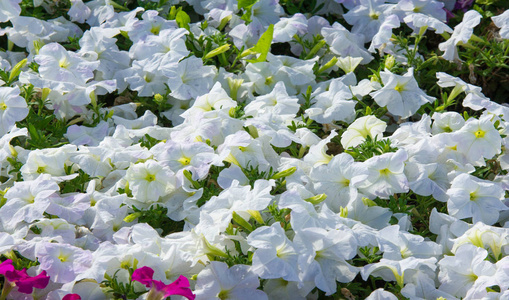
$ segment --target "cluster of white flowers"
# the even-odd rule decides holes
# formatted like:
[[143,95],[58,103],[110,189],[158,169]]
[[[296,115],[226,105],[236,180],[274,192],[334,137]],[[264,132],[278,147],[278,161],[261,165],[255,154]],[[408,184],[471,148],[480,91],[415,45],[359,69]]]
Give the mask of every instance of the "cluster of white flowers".
[[[446,23],[444,3],[434,0],[353,0],[317,1],[323,12],[342,14],[352,30],[319,16],[287,15],[277,0],[242,1],[226,0],[185,0],[206,21],[182,23],[162,17],[163,11],[138,9],[119,12],[118,5],[109,0],[73,0],[67,18],[43,20],[20,15],[20,0],[1,0],[0,9],[1,34],[25,52],[0,51],[0,67],[8,73],[23,65],[17,82],[0,82],[0,255],[19,255],[39,263],[28,272],[47,272],[51,284],[28,296],[15,289],[9,294],[16,299],[60,299],[69,294],[79,294],[84,299],[109,299],[102,282],[114,276],[127,283],[130,268],[151,267],[155,280],[174,281],[181,275],[188,277],[197,299],[317,299],[319,290],[327,296],[341,292],[337,285],[374,276],[393,283],[409,299],[508,299],[509,288],[509,174],[509,108],[487,99],[478,87],[445,73],[436,73],[437,85],[453,98],[464,93],[463,106],[478,112],[478,117],[465,118],[457,112],[437,111],[431,116],[416,113],[436,100],[419,87],[413,67],[401,76],[386,69],[379,72],[379,78],[357,80],[354,69],[373,60],[376,52],[406,65],[407,59],[391,38],[392,29],[406,25],[418,34],[432,28],[436,34],[452,33],[439,47],[445,60],[459,60],[457,46],[468,42],[482,15],[470,10],[453,30]],[[253,50],[239,60],[244,72],[234,73],[207,63],[195,53],[193,41],[224,32],[237,48],[252,49],[267,30],[273,30],[272,43],[288,43],[296,57],[305,50],[296,40],[311,42],[319,34],[329,53],[319,49],[308,59],[266,53],[266,59],[257,60]],[[15,126],[30,113],[21,89],[30,85],[59,120],[72,123],[65,135],[70,144],[53,148],[31,149],[10,145],[13,139],[31,138],[32,131]],[[430,232],[426,238],[413,233],[417,226],[408,214],[394,212],[375,203],[410,193],[444,206],[442,213],[433,208],[430,219],[418,225]],[[173,105],[158,116],[149,110],[139,117],[135,102],[107,107],[97,106],[101,96],[128,91]],[[185,223],[182,231],[166,234],[138,219],[142,212],[159,206],[166,209],[169,220]],[[348,150],[370,141],[389,141],[392,149],[360,161]],[[363,98],[389,112],[380,119],[371,113],[358,117]],[[65,193],[62,187],[84,173],[88,176],[82,192]],[[478,178],[472,173],[486,166],[493,161],[502,172],[494,178]],[[493,17],[502,38],[509,38],[509,13]],[[323,80],[316,71],[344,70],[342,77]],[[369,299],[397,299],[393,293],[378,288]],[[382,258],[359,266],[353,262],[367,257],[366,248]],[[79,50],[71,51],[61,45],[71,37],[79,37]],[[206,187],[199,183],[206,179],[218,192],[204,203]],[[306,127],[313,122],[323,127],[326,134],[320,137]],[[253,180],[248,173],[253,170],[273,176]],[[94,127],[84,126],[98,115],[108,116]],[[117,46],[119,39],[133,43],[127,52]],[[160,141],[149,148],[140,142],[147,137]],[[249,258],[228,267],[228,257]],[[163,116],[172,122],[172,127],[160,126]],[[295,153],[276,151],[288,147],[298,149]],[[329,151],[333,139],[340,151]],[[180,2],[169,0],[166,9]],[[277,213],[290,212],[281,220]],[[12,161],[22,164],[17,171]],[[235,117],[239,109],[244,117]]]

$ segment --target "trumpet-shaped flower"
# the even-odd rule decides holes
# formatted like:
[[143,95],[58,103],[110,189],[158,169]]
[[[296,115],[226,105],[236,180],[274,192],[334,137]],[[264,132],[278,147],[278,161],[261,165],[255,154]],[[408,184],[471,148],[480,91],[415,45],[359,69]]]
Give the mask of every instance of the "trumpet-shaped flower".
[[39,73],[43,79],[61,82],[71,83],[83,86],[86,82],[94,77],[94,70],[96,70],[99,65],[99,61],[87,61],[74,52],[67,51],[63,46],[57,43],[52,43],[42,47],[39,51],[38,55],[36,55],[35,60],[39,65]]
[[0,23],[6,22],[13,18],[14,17],[19,16],[21,12],[21,9],[19,4],[22,0],[6,0],[0,2]]
[[382,198],[387,199],[392,195],[396,193],[403,193],[409,191],[409,186],[407,178],[403,172],[408,155],[406,151],[401,149],[394,153],[387,153],[368,159],[365,163],[368,169],[369,173],[366,183],[361,187],[360,191],[369,195]]
[[226,263],[216,261],[212,261],[207,267],[198,274],[195,288],[196,300],[257,300],[264,300],[268,299],[266,294],[262,291],[257,289],[260,283],[258,277],[250,270],[250,266],[238,264],[230,268]]
[[503,255],[507,255],[509,251],[508,247],[509,243],[509,233],[506,229],[487,225],[481,222],[478,222],[461,236],[454,240],[454,244],[451,250],[452,254],[456,252],[458,248],[465,244],[470,244],[487,250],[491,253],[496,260]]
[[24,221],[30,223],[38,219],[43,219],[43,214],[50,204],[49,196],[56,192],[60,189],[57,183],[53,180],[51,180],[49,175],[43,175],[32,181],[28,181],[16,182],[13,187],[8,190],[4,196],[7,201],[7,203],[0,208],[0,219],[5,229],[6,228],[13,228],[20,222]]
[[53,282],[61,283],[65,283],[73,281],[77,275],[91,267],[92,261],[92,256],[91,252],[71,245],[65,244],[44,242],[36,245],[35,255],[40,263],[40,268],[46,271],[51,278]]
[[441,284],[439,289],[457,297],[465,297],[468,291],[474,284],[479,277],[485,275],[494,275],[496,269],[494,265],[485,259],[489,253],[486,250],[472,245],[462,245],[456,252],[455,256],[446,256],[441,260],[438,263],[440,270],[438,277]]
[[501,15],[494,16],[491,18],[494,24],[501,29],[499,33],[502,38],[505,39],[509,39],[509,11],[507,10],[503,12],[505,13],[499,14]]
[[414,281],[412,279],[422,274],[430,278],[435,278],[436,258],[419,259],[411,256],[402,260],[391,260],[383,258],[379,262],[372,264],[368,264],[361,269],[361,275],[363,280],[367,280],[370,275],[382,278],[387,281],[396,281],[399,287],[403,287],[405,283]]
[[[8,259],[0,264],[0,274],[4,275],[5,279],[4,285],[17,286],[20,293],[27,294],[32,294],[33,288],[44,289],[49,284],[50,276],[46,276],[46,271],[42,271],[39,275],[33,276],[29,276],[26,271],[26,269],[18,270],[14,269],[12,265],[12,260]],[[4,286],[3,290],[9,290]]]
[[501,147],[502,139],[500,134],[491,121],[491,116],[485,116],[478,119],[472,118],[467,121],[463,127],[452,135],[456,135],[460,142],[457,147],[457,150],[465,155],[469,163],[481,166],[485,165],[484,159],[491,159],[497,154],[501,153]]
[[362,63],[365,64],[369,63],[373,58],[369,53],[363,46],[364,42],[364,37],[362,34],[358,34],[352,33],[339,23],[335,22],[331,27],[326,27],[322,28],[321,33],[328,45],[330,46],[330,50],[335,54],[344,57],[348,56],[355,57],[362,57],[363,59]]
[[143,163],[133,164],[132,163],[126,173],[126,179],[129,184],[129,189],[131,190],[134,197],[139,202],[147,204],[158,202],[160,197],[167,195],[175,189],[176,185],[174,174],[169,169],[158,162],[153,160],[149,160]]
[[310,108],[305,111],[310,118],[322,124],[329,123],[336,121],[340,121],[351,122],[355,117],[355,108],[356,102],[352,100],[353,96],[350,88],[339,79],[336,79],[331,82],[329,90],[319,94],[315,98],[315,103]]
[[318,288],[325,292],[327,296],[335,293],[337,288],[337,281],[345,283],[351,281],[358,273],[358,268],[349,264],[347,260],[351,259],[356,255],[357,241],[350,229],[345,226],[342,226],[336,229],[328,231],[322,228],[313,227],[304,229],[297,231],[294,239],[294,243],[299,252],[307,254],[299,256],[299,261],[304,265],[309,263],[303,276],[303,280],[313,280]]
[[325,202],[332,211],[339,213],[341,207],[345,207],[358,196],[358,192],[357,188],[362,182],[368,178],[368,174],[364,164],[357,162],[347,153],[342,153],[333,157],[327,165],[321,165],[312,169],[310,175],[314,183],[314,187],[317,193],[325,193],[327,196]]
[[423,237],[418,235],[414,235],[409,233],[400,231],[400,225],[392,225],[394,226],[389,226],[379,231],[378,240],[384,258],[394,260],[401,260],[409,257],[422,258],[439,257],[442,253],[442,247],[437,243],[430,241],[425,241]]
[[269,93],[257,97],[244,108],[246,115],[254,116],[255,117],[262,114],[269,112],[286,116],[287,115],[294,118],[300,107],[297,97],[292,97],[288,95],[284,82],[281,81],[276,83],[273,90]]
[[378,0],[359,0],[356,6],[343,15],[345,21],[352,25],[352,33],[364,35],[365,39],[363,42],[367,42],[371,40],[379,30],[380,27],[388,15],[390,15],[395,6],[394,4],[389,4],[384,1]]
[[247,241],[250,246],[257,248],[252,257],[252,271],[263,279],[270,279],[281,278],[288,281],[298,281],[297,262],[298,254],[293,245],[286,235],[280,224],[277,222],[269,227],[265,226],[257,229],[248,236]]
[[171,91],[171,95],[177,99],[184,100],[195,98],[208,92],[213,85],[213,79],[217,72],[215,68],[210,66],[204,66],[202,59],[192,56],[177,63],[165,65],[161,67],[161,71],[168,79],[167,84]]
[[0,135],[4,135],[10,131],[14,126],[15,122],[23,120],[28,114],[28,109],[26,101],[19,95],[20,91],[18,87],[13,88],[7,87],[0,87]]
[[422,105],[432,102],[435,98],[426,95],[419,87],[413,75],[413,68],[410,68],[407,73],[401,76],[400,75],[396,75],[387,70],[380,72],[381,79],[384,86],[380,90],[370,93],[370,94],[379,106],[386,107],[391,114],[405,118],[412,116]]
[[336,131],[332,131],[327,138],[322,140],[316,144],[311,146],[308,153],[304,157],[304,161],[311,164],[314,168],[320,165],[327,164],[332,160],[333,156],[326,153],[327,149],[327,145],[334,137],[338,135]]
[[500,212],[509,209],[502,201],[505,193],[499,184],[486,180],[482,180],[468,174],[463,173],[454,178],[451,184],[451,188],[447,192],[449,199],[447,202],[448,211],[451,216],[461,219],[472,217],[473,223],[482,222],[488,225],[494,224],[498,220]]
[[452,132],[458,130],[463,127],[465,123],[465,119],[459,113],[452,111],[448,112],[440,113],[438,112],[433,114],[432,119],[433,119],[432,132],[434,134],[444,132]]
[[455,26],[453,33],[450,38],[446,41],[439,44],[439,49],[445,53],[441,56],[445,59],[451,61],[456,61],[460,60],[456,46],[459,45],[468,43],[473,33],[474,27],[478,25],[482,17],[480,13],[474,10],[470,10],[464,14],[463,19],[461,23]]
[[172,295],[179,295],[184,297],[190,300],[194,300],[196,296],[192,292],[190,288],[189,280],[185,277],[181,275],[178,279],[171,283],[167,285],[161,281],[152,279],[154,272],[152,268],[146,266],[135,270],[132,275],[132,281],[137,281],[143,284],[150,289],[147,295],[147,300],[161,300],[166,298]]
[[350,124],[346,131],[342,133],[341,140],[341,144],[345,150],[351,147],[355,147],[365,141],[368,136],[372,138],[380,140],[383,136],[383,133],[388,125],[383,121],[372,115],[368,115],[356,119],[354,122]]

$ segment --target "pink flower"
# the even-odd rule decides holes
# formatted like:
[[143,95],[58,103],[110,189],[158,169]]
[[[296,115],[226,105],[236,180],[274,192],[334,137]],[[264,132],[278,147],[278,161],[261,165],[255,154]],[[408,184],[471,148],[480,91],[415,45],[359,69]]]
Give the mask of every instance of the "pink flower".
[[5,277],[5,273],[9,271],[13,271],[14,269],[13,265],[12,264],[12,260],[8,259],[0,264],[0,274],[4,275]]
[[62,299],[63,300],[81,300],[81,297],[77,294],[69,294],[65,295]]
[[0,264],[0,274],[4,275],[4,276],[8,283],[12,286],[16,285],[18,287],[18,291],[25,294],[31,294],[34,288],[44,289],[48,285],[50,277],[46,275],[46,270],[36,276],[32,277],[27,274],[26,269],[16,270],[12,264],[12,260],[8,259]]
[[50,277],[46,275],[46,271],[41,272],[39,275],[32,277],[26,273],[26,269],[20,270],[7,271],[5,274],[6,279],[10,282],[15,283],[18,288],[18,291],[25,294],[31,294],[34,288],[44,289],[48,285]]
[[194,300],[196,296],[194,295],[189,287],[190,286],[189,282],[187,278],[181,275],[178,279],[171,283],[167,285],[160,281],[152,279],[154,272],[152,268],[145,266],[134,271],[132,277],[132,281],[137,281],[143,284],[150,289],[150,290],[147,296],[147,300],[160,300],[172,295],[178,295],[183,296],[190,300]]

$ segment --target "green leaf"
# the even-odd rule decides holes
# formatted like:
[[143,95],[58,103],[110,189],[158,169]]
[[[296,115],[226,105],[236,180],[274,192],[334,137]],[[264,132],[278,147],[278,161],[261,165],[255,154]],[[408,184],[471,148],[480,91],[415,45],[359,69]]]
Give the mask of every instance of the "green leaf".
[[186,12],[182,11],[179,11],[176,16],[176,19],[175,19],[180,28],[185,28],[188,30],[190,30],[189,24],[191,21],[190,17],[189,16]]
[[261,62],[265,61],[271,46],[274,30],[274,26],[272,23],[268,28],[266,32],[262,34],[256,45],[249,49],[253,52],[260,53],[259,57],[256,59],[254,59],[249,60],[247,61],[253,63],[257,62]]
[[238,8],[241,9],[247,9],[249,8],[257,2],[259,1],[257,0],[238,0]]

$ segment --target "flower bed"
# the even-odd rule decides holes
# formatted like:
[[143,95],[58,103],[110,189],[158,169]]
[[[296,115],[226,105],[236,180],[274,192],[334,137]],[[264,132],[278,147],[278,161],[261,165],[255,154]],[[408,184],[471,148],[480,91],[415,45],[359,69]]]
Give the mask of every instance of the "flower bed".
[[211,1],[7,0],[0,2],[0,210],[1,299],[279,299],[506,299],[509,295],[509,158],[507,154],[509,109],[505,104],[508,87],[509,15],[505,1],[359,0],[217,0]]

